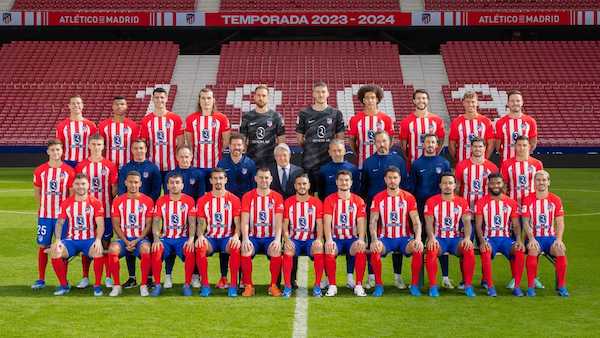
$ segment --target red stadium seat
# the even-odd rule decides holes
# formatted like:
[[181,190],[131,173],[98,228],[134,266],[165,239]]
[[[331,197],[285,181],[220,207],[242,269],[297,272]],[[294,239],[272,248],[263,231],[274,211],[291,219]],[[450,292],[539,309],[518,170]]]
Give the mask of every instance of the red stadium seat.
[[530,0],[512,0],[508,1],[504,0],[424,0],[425,10],[444,10],[477,11],[488,10],[492,11],[501,10],[508,10],[512,11],[519,10],[548,10],[557,9],[580,10],[585,10],[600,9],[600,2],[593,0],[552,0],[548,1]]

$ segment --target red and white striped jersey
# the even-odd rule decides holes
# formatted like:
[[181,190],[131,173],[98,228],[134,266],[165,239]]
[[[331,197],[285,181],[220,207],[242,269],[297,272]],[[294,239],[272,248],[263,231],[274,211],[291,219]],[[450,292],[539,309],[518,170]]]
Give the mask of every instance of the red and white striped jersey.
[[530,116],[523,114],[520,118],[512,118],[508,115],[504,116],[497,121],[495,127],[496,137],[500,142],[500,152],[501,162],[502,162],[516,156],[515,149],[516,138],[523,135],[531,139],[532,138],[537,137],[537,122]]
[[379,213],[378,238],[394,238],[407,237],[411,235],[409,220],[409,213],[412,211],[417,211],[416,201],[413,195],[406,191],[401,190],[397,196],[390,196],[386,189],[375,195],[371,207],[371,213],[375,212]]
[[476,137],[481,139],[486,142],[495,139],[495,133],[490,119],[483,115],[478,114],[474,119],[466,119],[464,115],[459,116],[452,121],[450,128],[449,140],[456,142],[457,147],[456,151],[457,163],[471,157],[471,141]]
[[62,203],[60,207],[61,211],[59,219],[65,219],[65,224],[68,228],[66,239],[79,240],[94,239],[96,235],[97,224],[96,223],[96,217],[105,217],[105,211],[100,201],[89,195],[85,201],[76,201],[75,196],[71,196]]
[[188,217],[196,217],[196,213],[195,203],[192,197],[182,194],[179,200],[172,200],[169,194],[161,196],[157,201],[153,213],[154,217],[162,220],[163,227],[162,236],[164,238],[176,239],[181,238],[187,238],[189,235]]
[[496,237],[511,237],[511,227],[513,218],[519,217],[519,209],[516,201],[503,194],[499,200],[493,199],[491,195],[486,195],[478,201],[475,210],[475,215],[484,217],[482,227],[483,233],[485,238]]
[[407,157],[409,160],[407,164],[409,165],[423,155],[424,149],[423,151],[424,136],[427,134],[435,134],[439,139],[442,144],[445,136],[444,124],[443,120],[438,116],[432,113],[427,114],[425,117],[418,117],[413,113],[411,113],[400,122],[399,139],[407,142]]
[[503,162],[501,169],[501,173],[508,188],[510,197],[516,200],[520,205],[523,198],[534,192],[534,176],[536,172],[543,169],[543,166],[541,162],[535,158],[529,157],[528,161],[517,161],[515,157]]
[[119,169],[131,160],[131,146],[133,141],[139,137],[139,129],[136,123],[132,120],[128,118],[124,118],[123,122],[115,122],[112,117],[103,121],[99,125],[99,132],[105,140],[105,148],[106,158],[115,164]]
[[87,146],[89,137],[97,132],[97,129],[95,124],[89,120],[83,119],[80,121],[72,121],[69,117],[56,124],[56,138],[62,141],[64,149],[64,155],[63,153],[64,160],[80,162],[88,156],[88,151]]
[[468,203],[465,199],[459,196],[454,196],[451,201],[444,201],[441,194],[438,194],[427,200],[424,210],[425,215],[434,217],[434,233],[436,238],[455,238],[460,237],[459,224],[462,216],[470,214]]
[[352,193],[350,198],[347,200],[341,199],[337,193],[333,193],[326,198],[323,203],[324,215],[328,215],[332,217],[331,232],[333,239],[354,239],[358,237],[358,233],[357,222],[359,218],[366,218],[366,208],[365,203],[361,197]]
[[260,238],[275,237],[274,229],[275,215],[278,214],[283,214],[284,209],[283,202],[283,198],[280,194],[273,190],[266,196],[259,195],[257,189],[253,189],[243,195],[241,211],[249,214],[249,236],[251,237]]
[[521,211],[522,217],[530,219],[528,220],[533,229],[534,237],[556,236],[556,231],[554,223],[556,217],[564,216],[565,214],[561,200],[558,196],[549,192],[547,198],[539,199],[537,198],[536,194],[531,194],[523,200]]
[[460,162],[456,165],[455,172],[457,186],[460,186],[460,195],[467,200],[471,211],[474,212],[477,201],[487,193],[487,189],[488,175],[492,173],[498,172],[497,166],[487,159],[481,164],[475,164],[471,159],[467,159]]
[[184,133],[181,118],[176,114],[172,112],[168,112],[165,116],[159,117],[152,113],[145,116],[140,123],[140,137],[148,140],[149,150],[149,160],[158,166],[161,171],[169,171],[175,169],[176,165],[176,139]]
[[233,233],[235,224],[233,219],[240,216],[241,210],[241,206],[239,198],[230,192],[226,192],[223,197],[216,197],[210,192],[209,192],[197,200],[197,210],[198,218],[201,218],[205,220],[207,225],[205,236],[213,238],[221,238],[230,237]]
[[358,148],[358,152],[357,156],[358,160],[358,168],[361,169],[364,161],[376,152],[375,137],[375,133],[379,131],[386,131],[392,138],[393,136],[394,128],[392,119],[387,114],[380,112],[374,115],[367,115],[363,112],[359,112],[351,118],[349,122],[349,128],[347,132],[348,136],[353,137],[357,140]]
[[192,166],[202,168],[212,168],[216,167],[218,162],[221,158],[222,150],[223,146],[222,141],[222,137],[223,133],[230,131],[231,127],[228,119],[224,114],[217,112],[207,116],[203,116],[201,112],[196,112],[186,117],[186,132],[191,133],[192,139],[191,143],[194,149],[194,156]]
[[323,209],[321,201],[312,195],[306,202],[299,202],[295,194],[285,201],[284,210],[284,220],[289,221],[289,228],[290,238],[296,240],[305,241],[311,239],[316,239],[317,233],[317,220],[322,220],[323,214]]
[[44,163],[36,168],[33,175],[33,186],[40,188],[40,204],[38,210],[38,216],[41,218],[50,218],[55,219],[59,217],[61,203],[68,198],[69,192],[75,176],[74,170],[68,165],[64,163],[58,168],[51,168],[48,163]]
[[[141,237],[145,229],[152,226],[152,222],[154,203],[152,199],[146,195],[140,193],[140,195],[136,198],[129,198],[126,192],[114,199],[112,206],[112,210],[111,214],[113,218],[118,217],[120,222],[120,228],[127,238],[137,238]],[[146,223],[148,218],[150,218],[150,222]]]
[[118,184],[118,171],[115,165],[111,161],[104,159],[99,162],[93,162],[88,159],[86,159],[78,164],[75,170],[76,173],[83,173],[87,175],[89,180],[89,193],[102,202],[103,206],[106,210],[110,210],[111,204],[113,197],[112,190],[112,186]]

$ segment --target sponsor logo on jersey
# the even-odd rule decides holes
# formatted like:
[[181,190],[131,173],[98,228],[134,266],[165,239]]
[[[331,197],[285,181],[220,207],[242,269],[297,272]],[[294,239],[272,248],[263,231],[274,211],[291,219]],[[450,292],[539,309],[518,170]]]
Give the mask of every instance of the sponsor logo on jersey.
[[258,216],[258,221],[261,223],[265,223],[267,220],[267,214],[264,210],[260,210]]
[[130,215],[129,213],[128,220],[128,224],[131,225],[136,225],[137,223],[137,216],[135,214],[131,213]]
[[121,146],[121,136],[119,135],[114,135],[113,138],[113,144],[116,146]]
[[82,141],[82,137],[81,134],[77,133],[74,133],[73,136],[73,143],[76,145],[80,145]]
[[499,215],[495,215],[493,219],[493,224],[496,226],[500,226],[502,223],[502,217]]
[[172,214],[170,218],[170,223],[175,226],[179,225],[180,219],[178,215],[176,214]]
[[256,131],[256,138],[260,140],[264,139],[265,135],[265,129],[262,127],[258,127]]
[[217,212],[214,214],[214,218],[215,222],[219,224],[222,223],[224,218],[222,213],[221,212]]
[[322,125],[320,125],[317,130],[317,137],[322,138],[320,139],[325,138],[326,132],[326,127]]

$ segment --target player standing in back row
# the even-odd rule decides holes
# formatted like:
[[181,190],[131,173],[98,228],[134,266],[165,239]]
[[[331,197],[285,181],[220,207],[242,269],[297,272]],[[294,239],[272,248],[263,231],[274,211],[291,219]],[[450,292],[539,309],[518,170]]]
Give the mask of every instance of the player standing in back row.
[[475,92],[469,91],[463,95],[463,105],[465,112],[453,120],[450,127],[448,150],[456,164],[471,157],[471,144],[474,138],[478,138],[484,141],[487,150],[484,155],[487,160],[495,149],[495,136],[493,127],[489,118],[477,112],[478,104],[478,97]]
[[507,93],[508,99],[507,105],[509,110],[508,113],[497,121],[495,126],[497,142],[496,147],[500,155],[501,163],[516,156],[516,144],[518,136],[526,136],[530,143],[530,151],[535,150],[537,143],[537,123],[532,117],[523,113],[523,100],[521,92],[517,90],[512,90]]
[[113,116],[99,123],[98,132],[105,138],[106,158],[113,163],[120,169],[131,160],[132,146],[133,142],[139,135],[139,129],[136,123],[132,120],[125,116],[128,108],[126,99],[121,96],[115,96],[112,104]]
[[280,114],[268,107],[269,93],[268,87],[264,85],[258,85],[254,92],[254,103],[256,107],[252,110],[243,114],[240,127],[240,133],[245,136],[247,147],[247,155],[255,161],[258,167],[271,165],[274,161],[274,149],[277,144],[285,142],[285,131],[284,122]]
[[83,117],[82,113],[84,105],[82,98],[78,95],[70,96],[68,105],[70,113],[69,117],[59,122],[56,126],[55,137],[62,142],[64,149],[64,162],[74,168],[76,167],[78,163],[86,158],[88,153],[87,145],[89,136],[97,132],[96,125],[91,121]]

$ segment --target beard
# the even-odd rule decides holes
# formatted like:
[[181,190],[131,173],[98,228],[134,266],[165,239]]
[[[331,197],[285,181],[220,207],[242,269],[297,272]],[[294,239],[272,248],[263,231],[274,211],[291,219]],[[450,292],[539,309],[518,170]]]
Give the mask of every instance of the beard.
[[489,190],[490,194],[493,196],[500,196],[502,194],[502,190],[500,189],[498,190]]

